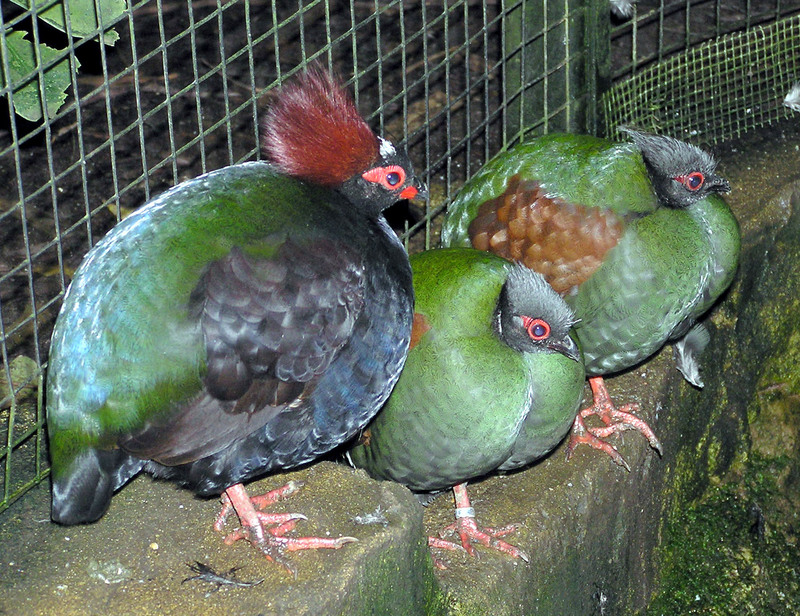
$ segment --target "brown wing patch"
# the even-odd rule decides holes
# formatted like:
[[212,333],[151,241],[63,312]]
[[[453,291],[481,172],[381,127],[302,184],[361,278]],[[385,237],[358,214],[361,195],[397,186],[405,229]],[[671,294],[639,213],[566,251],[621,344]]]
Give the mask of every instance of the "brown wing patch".
[[518,174],[509,179],[506,191],[497,197],[482,204],[468,231],[473,246],[478,249],[492,252],[507,259],[524,263],[528,267],[542,274],[558,293],[563,294],[584,282],[600,266],[607,251],[616,245],[625,228],[622,219],[609,210],[572,204],[560,199],[548,197],[537,182],[521,179]]
[[432,329],[424,314],[414,312],[413,317],[411,336],[409,350],[413,349],[420,341],[426,332]]
[[366,428],[362,433],[357,442],[357,445],[366,447],[370,445],[371,439],[371,432],[370,428]]

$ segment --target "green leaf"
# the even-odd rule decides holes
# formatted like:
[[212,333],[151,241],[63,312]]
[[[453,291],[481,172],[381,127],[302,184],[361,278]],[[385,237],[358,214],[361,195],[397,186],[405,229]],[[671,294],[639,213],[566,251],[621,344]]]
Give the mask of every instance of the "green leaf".
[[[85,38],[97,36],[93,33],[99,27],[94,0],[69,0],[69,11],[71,30],[71,35],[78,38]],[[124,15],[127,5],[126,0],[98,0],[98,6],[103,26],[106,30],[103,36],[103,42],[108,45],[114,45],[119,38],[118,33],[110,27]],[[59,30],[66,32],[66,23],[63,3],[58,3],[38,13],[38,17]],[[11,0],[15,3],[27,9],[31,7],[31,0]],[[48,4],[46,0],[37,1],[37,6]]]
[[[15,112],[27,120],[36,121],[41,120],[43,106],[40,96],[39,82],[36,78],[19,87],[37,68],[34,44],[24,38],[26,33],[11,31],[6,33],[6,48],[0,50],[8,55],[7,61],[10,75],[3,75],[5,84],[13,87]],[[65,58],[44,72],[44,81],[45,101],[48,117],[53,118],[67,97],[66,91],[71,84],[71,73],[68,59]],[[41,44],[39,50],[41,60],[43,64],[65,54],[65,50],[57,50]],[[76,58],[75,70],[79,69],[79,63]]]

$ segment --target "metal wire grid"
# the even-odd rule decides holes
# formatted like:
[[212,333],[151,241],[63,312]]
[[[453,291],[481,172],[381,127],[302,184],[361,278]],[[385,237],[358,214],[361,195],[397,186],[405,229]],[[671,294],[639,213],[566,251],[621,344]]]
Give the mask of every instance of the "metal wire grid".
[[609,90],[602,97],[604,124],[608,129],[626,123],[703,143],[713,143],[738,137],[747,130],[768,124],[796,113],[783,105],[784,98],[800,75],[800,14],[765,26],[760,26],[691,48],[685,52],[652,66]]
[[523,138],[556,130],[593,130],[594,106],[597,90],[597,75],[601,70],[601,56],[597,53],[599,41],[607,41],[608,7],[606,2],[594,3],[565,0],[561,3],[521,2],[519,8],[523,18],[512,22],[520,31],[510,30],[505,33],[507,37],[513,32],[512,45],[506,44],[508,62],[513,63],[519,84],[512,78],[507,78],[504,102],[509,110],[504,147]]
[[[9,106],[0,123],[0,184],[9,187],[0,204],[0,511],[47,475],[41,379],[46,363],[50,332],[68,281],[86,251],[122,217],[168,187],[206,171],[258,157],[258,113],[267,90],[315,59],[346,77],[370,123],[397,141],[405,141],[418,169],[424,169],[434,197],[424,212],[405,221],[406,241],[413,251],[436,242],[434,217],[458,186],[500,148],[519,139],[528,131],[579,129],[586,108],[594,99],[592,43],[586,42],[606,0],[445,1],[437,3],[372,0],[239,0],[146,0],[131,3],[117,24],[101,24],[94,35],[113,25],[121,37],[114,47],[105,47],[90,38],[73,41],[40,24],[35,14],[58,3],[54,0],[27,11],[3,2],[0,35],[4,73],[8,75],[6,29],[27,28],[31,38],[65,50],[27,78],[37,85],[42,71],[66,57],[72,70],[70,101],[51,118],[35,124],[22,121]],[[0,100],[13,99],[10,85],[4,84]]]
[[[437,216],[454,195],[455,190],[496,152],[531,135],[556,130],[587,130],[593,121],[597,88],[598,57],[593,52],[597,39],[607,34],[598,24],[607,14],[605,0],[518,0],[504,3],[483,2],[483,27],[472,37],[466,36],[467,44],[453,47],[445,39],[444,51],[431,55],[427,49],[422,55],[430,60],[427,66],[429,87],[425,93],[426,115],[424,124],[428,169],[432,179],[429,183],[433,197],[423,219],[408,230],[412,249],[422,247],[412,241],[414,233],[424,227],[424,247],[429,248],[438,242]],[[476,45],[489,53],[468,55],[468,61],[461,64],[461,55]],[[414,134],[412,129],[410,141],[412,149]],[[461,79],[456,77],[459,72],[465,73]],[[445,35],[452,29],[444,26]],[[431,127],[439,127],[438,135]],[[476,59],[482,66],[474,66]]]
[[793,14],[800,8],[800,0],[639,0],[634,4],[631,18],[616,18],[612,20],[611,38],[613,53],[612,80],[616,82],[672,55],[728,33],[746,30],[758,25],[774,21]]

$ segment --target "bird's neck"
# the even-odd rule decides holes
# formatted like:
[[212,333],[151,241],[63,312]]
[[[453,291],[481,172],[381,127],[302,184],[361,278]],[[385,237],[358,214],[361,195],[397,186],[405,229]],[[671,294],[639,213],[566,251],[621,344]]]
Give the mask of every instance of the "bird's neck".
[[337,187],[335,191],[344,197],[360,214],[372,219],[382,218],[382,212],[396,201],[394,196],[357,176],[353,176]]

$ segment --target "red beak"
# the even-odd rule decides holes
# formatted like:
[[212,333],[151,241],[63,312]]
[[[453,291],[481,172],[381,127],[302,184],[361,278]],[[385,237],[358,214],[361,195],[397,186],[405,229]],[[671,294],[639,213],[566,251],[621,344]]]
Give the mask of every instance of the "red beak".
[[417,196],[418,192],[417,187],[409,186],[401,191],[400,195],[399,195],[401,199],[413,199]]

